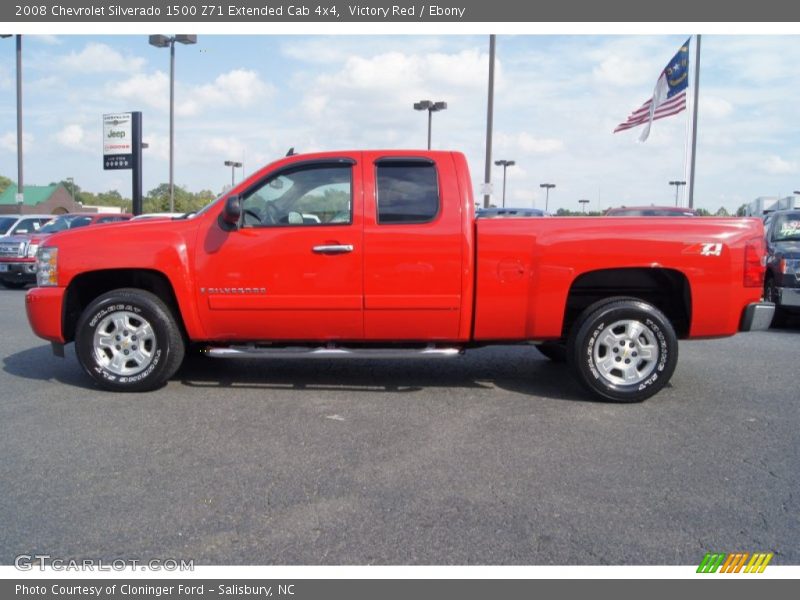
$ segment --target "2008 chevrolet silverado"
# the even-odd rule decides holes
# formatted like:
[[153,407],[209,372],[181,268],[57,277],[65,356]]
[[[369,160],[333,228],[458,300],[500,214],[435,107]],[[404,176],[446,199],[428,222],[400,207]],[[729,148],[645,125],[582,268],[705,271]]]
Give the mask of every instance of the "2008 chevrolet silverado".
[[74,340],[80,365],[105,389],[124,391],[147,391],[161,386],[179,369],[187,346],[200,347],[210,356],[449,356],[486,344],[535,343],[554,360],[563,355],[587,390],[609,401],[630,402],[648,398],[667,384],[676,366],[679,338],[715,337],[768,327],[775,306],[761,302],[765,254],[762,223],[755,219],[685,218],[664,219],[618,218],[474,219],[472,184],[464,155],[454,151],[346,151],[289,156],[262,169],[191,218],[134,222],[54,235],[38,252],[37,286],[25,298],[32,329],[63,356],[63,345]]

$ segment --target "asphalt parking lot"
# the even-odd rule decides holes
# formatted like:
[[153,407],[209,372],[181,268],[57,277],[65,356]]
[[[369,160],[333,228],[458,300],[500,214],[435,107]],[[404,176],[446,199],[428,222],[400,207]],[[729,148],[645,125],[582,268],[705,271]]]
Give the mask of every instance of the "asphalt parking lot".
[[563,366],[550,363],[529,346],[482,349],[452,361],[273,361],[192,359],[164,389],[150,394],[124,395],[99,391],[81,371],[70,345],[66,359],[53,358],[48,344],[31,334],[24,316],[24,292],[1,290],[0,305],[0,564],[11,564],[17,554],[45,554],[66,558],[184,558],[207,564],[697,564],[706,552],[774,551],[773,564],[800,564],[800,419],[798,381],[800,326],[720,340],[681,343],[679,364],[671,386],[641,405],[616,405],[589,401]]

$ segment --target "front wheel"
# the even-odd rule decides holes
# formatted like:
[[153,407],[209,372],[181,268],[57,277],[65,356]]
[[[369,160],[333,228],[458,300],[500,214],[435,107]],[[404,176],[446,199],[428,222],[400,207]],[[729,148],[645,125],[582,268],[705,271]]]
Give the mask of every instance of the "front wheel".
[[568,342],[567,354],[571,367],[582,385],[595,395],[609,401],[626,403],[643,401],[660,391],[669,381],[676,367],[678,354],[678,341],[672,325],[659,309],[649,304],[635,299],[625,299],[596,303],[585,310],[573,327]]
[[177,371],[184,357],[184,343],[180,329],[171,311],[162,300],[150,292],[131,288],[123,288],[106,293],[94,300],[83,312],[78,322],[75,341],[78,360],[86,372],[102,387],[113,391],[134,392],[149,391],[162,386]]

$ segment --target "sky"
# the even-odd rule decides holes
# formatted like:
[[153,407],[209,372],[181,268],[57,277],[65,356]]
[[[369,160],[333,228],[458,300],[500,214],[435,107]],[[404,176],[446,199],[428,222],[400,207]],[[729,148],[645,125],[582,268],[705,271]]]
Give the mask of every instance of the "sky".
[[[175,183],[195,192],[208,188],[217,194],[230,182],[231,171],[224,160],[243,161],[245,175],[284,155],[291,146],[299,153],[342,149],[425,148],[428,114],[413,110],[412,103],[425,99],[448,102],[448,109],[433,115],[433,148],[464,151],[470,165],[476,198],[480,193],[484,174],[489,35],[200,35],[194,46],[176,45]],[[548,210],[579,209],[578,199],[590,199],[590,210],[622,205],[675,204],[675,188],[667,182],[686,179],[689,111],[655,122],[648,141],[639,143],[639,128],[615,134],[612,129],[651,96],[662,69],[686,39],[686,35],[497,35],[493,159],[515,160],[507,172],[506,206],[544,208],[543,181],[557,185],[550,193]],[[23,52],[25,183],[44,184],[72,177],[84,189],[95,193],[115,189],[130,197],[130,172],[102,170],[102,114],[138,110],[143,111],[145,192],[168,180],[169,122],[169,51],[149,46],[146,35],[24,35]],[[800,112],[797,101],[800,78],[800,36],[758,35],[748,36],[704,35],[702,45],[695,206],[715,211],[723,205],[729,211],[760,196],[785,196],[800,188]],[[16,180],[15,52],[12,39],[0,40],[0,174]],[[502,192],[502,167],[493,167],[494,202],[499,205]]]

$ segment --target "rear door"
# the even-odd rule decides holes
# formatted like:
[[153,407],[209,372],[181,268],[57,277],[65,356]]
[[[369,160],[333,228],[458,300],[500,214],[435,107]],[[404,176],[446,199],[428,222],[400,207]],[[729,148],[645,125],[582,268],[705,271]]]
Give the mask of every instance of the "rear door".
[[420,155],[405,153],[365,153],[363,162],[365,189],[364,240],[364,333],[367,340],[458,340],[462,298],[463,233],[461,204],[454,163],[449,152]]

